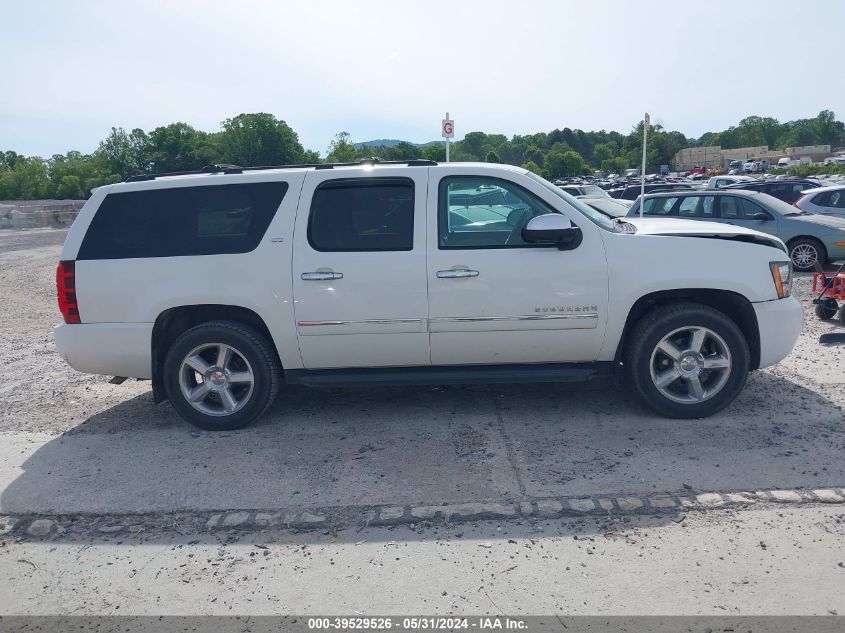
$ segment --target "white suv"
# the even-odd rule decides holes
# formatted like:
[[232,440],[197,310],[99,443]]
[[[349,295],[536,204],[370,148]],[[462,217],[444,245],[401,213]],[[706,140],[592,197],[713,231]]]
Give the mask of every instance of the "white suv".
[[156,402],[167,399],[185,419],[205,429],[233,429],[251,422],[270,406],[283,382],[311,385],[566,381],[622,372],[647,404],[662,414],[682,418],[706,417],[728,405],[743,388],[748,371],[778,362],[790,352],[802,328],[802,308],[790,294],[791,268],[781,240],[738,226],[674,219],[610,219],[525,169],[501,165],[420,161],[387,164],[372,160],[354,164],[251,169],[213,165],[199,172],[136,177],[95,190],[67,235],[57,273],[59,306],[66,322],[55,329],[56,349],[78,371],[151,380]]

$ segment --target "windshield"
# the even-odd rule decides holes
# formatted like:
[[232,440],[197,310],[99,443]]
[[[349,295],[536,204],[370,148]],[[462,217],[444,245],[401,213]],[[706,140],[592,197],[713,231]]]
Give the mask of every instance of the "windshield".
[[603,197],[610,198],[610,196],[605,190],[600,187],[594,185],[582,186],[583,195],[590,197]]
[[[766,196],[765,205],[768,209],[777,213],[783,216],[793,216],[806,214],[799,209],[773,196]],[[758,198],[755,202],[762,202],[762,199]]]
[[609,231],[616,232],[616,226],[611,219],[580,201],[543,178],[531,172],[526,170],[525,174],[561,198],[595,224]]

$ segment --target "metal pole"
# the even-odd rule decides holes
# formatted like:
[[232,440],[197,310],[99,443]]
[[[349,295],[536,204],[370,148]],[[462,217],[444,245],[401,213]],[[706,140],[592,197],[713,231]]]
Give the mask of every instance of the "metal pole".
[[[447,135],[446,142],[446,163],[450,162],[450,154],[449,150],[450,140],[448,136]],[[448,122],[449,119],[449,114],[450,113],[446,112],[446,117],[445,117]]]
[[645,113],[643,124],[643,150],[642,155],[641,178],[640,214],[641,219],[642,218],[644,209],[644,191],[645,181],[646,159],[647,133],[649,125],[649,114]]

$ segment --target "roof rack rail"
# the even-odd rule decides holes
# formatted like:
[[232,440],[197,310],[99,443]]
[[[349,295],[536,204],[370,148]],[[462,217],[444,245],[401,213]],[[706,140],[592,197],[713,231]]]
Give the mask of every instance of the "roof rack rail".
[[164,177],[210,174],[239,174],[250,171],[275,170],[279,169],[308,168],[324,170],[337,167],[387,165],[428,166],[437,166],[437,161],[422,159],[416,159],[393,161],[383,161],[374,156],[353,162],[296,164],[244,167],[226,164],[209,164],[198,170],[181,171],[150,174],[143,174],[133,175],[125,179],[124,182],[134,182],[149,181]]
[[243,173],[244,168],[236,165],[224,164],[209,164],[198,170],[179,171],[154,174],[140,174],[131,176],[125,179],[124,182],[133,182],[153,180],[160,177],[166,177],[187,175],[210,174],[222,173],[227,174]]

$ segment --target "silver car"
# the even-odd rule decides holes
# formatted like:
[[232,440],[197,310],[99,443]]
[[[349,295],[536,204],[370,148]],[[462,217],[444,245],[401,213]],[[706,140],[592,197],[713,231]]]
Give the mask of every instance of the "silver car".
[[579,196],[577,197],[585,203],[608,217],[612,218],[623,217],[627,215],[633,203],[634,202],[622,199],[615,199],[608,196],[604,197]]
[[[645,196],[644,216],[671,217],[718,222],[737,225],[774,235],[786,243],[795,271],[811,271],[819,264],[845,259],[845,218],[809,213],[786,203],[767,194],[738,189],[714,190],[649,194]],[[628,216],[639,216],[640,199],[630,209]]]
[[795,202],[795,206],[802,210],[807,212],[840,217],[845,219],[845,184],[823,187],[813,189],[805,190],[802,197]]

